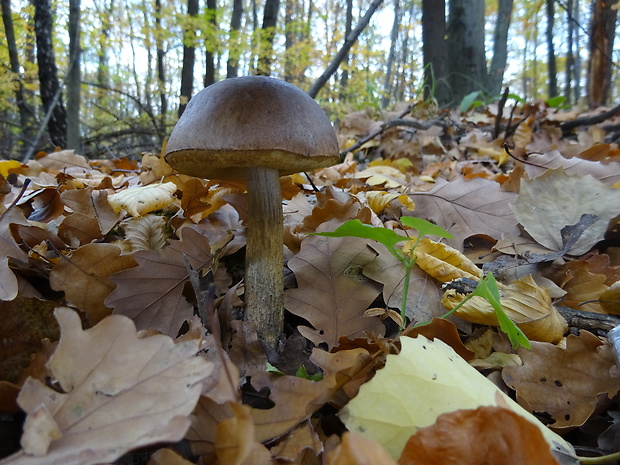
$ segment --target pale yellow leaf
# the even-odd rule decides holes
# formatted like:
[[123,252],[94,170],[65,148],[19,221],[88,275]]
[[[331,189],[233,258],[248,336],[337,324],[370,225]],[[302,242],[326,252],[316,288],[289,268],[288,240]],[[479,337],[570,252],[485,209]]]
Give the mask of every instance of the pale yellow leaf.
[[620,315],[620,281],[617,281],[610,286],[607,290],[602,293],[599,298],[599,303],[606,313]]
[[[514,321],[529,339],[546,342],[557,343],[563,336],[567,329],[566,321],[553,306],[547,289],[536,284],[530,274],[500,289],[501,297],[500,301],[504,311],[510,319]],[[497,316],[489,301],[475,295],[459,308],[454,314],[473,323],[498,326]],[[465,296],[451,289],[444,294],[442,304],[450,311],[464,300]]]
[[440,414],[461,409],[474,409],[480,406],[499,406],[511,409],[540,429],[551,450],[556,454],[575,458],[575,453],[571,445],[547,428],[532,415],[521,407],[457,354],[452,348],[439,339],[430,341],[421,335],[414,339],[406,337],[401,337],[401,352],[397,355],[388,355],[385,366],[368,382],[361,386],[359,393],[338,414],[350,431],[360,433],[384,446],[395,460],[399,457],[409,437],[421,428],[434,424]]
[[175,184],[171,182],[166,183],[133,187],[112,195],[108,196],[108,201],[116,213],[124,209],[132,216],[138,217],[159,209],[165,208],[174,202],[175,198],[173,195],[177,188]]

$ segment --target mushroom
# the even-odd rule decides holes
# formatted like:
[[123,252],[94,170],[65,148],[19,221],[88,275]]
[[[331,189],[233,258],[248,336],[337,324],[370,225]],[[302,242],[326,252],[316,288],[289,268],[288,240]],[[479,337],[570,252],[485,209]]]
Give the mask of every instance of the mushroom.
[[283,223],[282,200],[279,177],[285,175],[333,165],[339,160],[339,147],[333,127],[319,105],[305,92],[289,83],[265,76],[248,76],[223,80],[209,86],[192,98],[173,130],[166,147],[165,159],[176,171],[193,176],[212,179],[246,181],[249,204],[247,227],[245,282],[245,320],[255,323],[259,337],[272,347],[276,347],[279,338],[283,331],[284,310],[283,295]]

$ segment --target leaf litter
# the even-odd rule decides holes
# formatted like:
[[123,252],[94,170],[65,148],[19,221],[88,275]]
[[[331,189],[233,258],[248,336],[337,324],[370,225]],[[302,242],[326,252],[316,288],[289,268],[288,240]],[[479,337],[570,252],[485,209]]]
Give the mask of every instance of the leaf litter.
[[[2,463],[108,463],[155,443],[149,463],[251,464],[480,463],[573,463],[593,443],[605,454],[619,451],[611,438],[618,429],[620,376],[606,332],[619,323],[620,246],[618,240],[620,153],[616,143],[596,143],[601,126],[577,127],[560,136],[556,126],[577,117],[536,104],[516,109],[527,116],[509,138],[490,136],[498,111],[492,106],[467,113],[444,114],[418,130],[383,124],[403,112],[354,112],[343,119],[338,133],[344,158],[340,164],[308,174],[283,177],[286,330],[276,350],[262,346],[252,325],[243,322],[243,256],[247,208],[243,184],[200,180],[175,173],[158,154],[144,154],[140,163],[130,160],[89,161],[70,149],[42,155],[26,164],[3,161],[0,221],[0,298],[3,374],[0,384],[0,409],[19,429],[19,409],[26,414],[21,442],[4,445]],[[401,335],[398,320],[403,291],[403,265],[381,244],[369,238],[321,237],[309,233],[332,231],[350,220],[393,231],[406,239],[392,246],[408,254],[415,231],[398,220],[403,216],[427,219],[452,234],[451,240],[428,236],[417,244],[405,310],[408,326]],[[512,349],[487,301],[475,295],[446,319],[440,317],[464,300],[488,270],[498,277],[501,306],[531,341],[531,349]],[[403,117],[416,123],[429,116],[427,109],[415,107]],[[346,148],[366,139],[354,152]]]

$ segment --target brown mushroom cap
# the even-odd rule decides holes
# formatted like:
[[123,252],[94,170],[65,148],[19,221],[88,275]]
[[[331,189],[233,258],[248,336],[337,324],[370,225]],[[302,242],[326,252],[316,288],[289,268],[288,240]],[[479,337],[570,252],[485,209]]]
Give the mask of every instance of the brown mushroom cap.
[[309,95],[293,85],[277,79],[260,76],[247,76],[223,80],[209,86],[192,98],[172,132],[166,147],[165,160],[179,172],[198,177],[221,179],[245,179],[247,169],[256,166],[278,170],[280,176],[334,165],[339,159],[339,149],[335,133],[325,113]]

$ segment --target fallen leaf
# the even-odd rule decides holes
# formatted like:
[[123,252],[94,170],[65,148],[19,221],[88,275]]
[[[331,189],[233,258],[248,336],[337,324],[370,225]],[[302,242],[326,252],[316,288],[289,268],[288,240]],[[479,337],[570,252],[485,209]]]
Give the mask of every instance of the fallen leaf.
[[[510,286],[504,286],[500,289],[501,295],[500,302],[506,314],[524,333],[529,338],[535,340],[556,343],[563,337],[568,328],[566,320],[562,317],[552,303],[547,289],[536,284],[530,275],[515,281]],[[458,316],[473,323],[497,326],[499,323],[496,312],[488,301],[478,296],[474,296],[467,301],[454,313]],[[454,289],[448,289],[444,295],[442,302],[446,309],[451,310],[464,300],[465,295],[457,293]]]
[[111,274],[136,266],[133,256],[127,255],[121,255],[121,249],[115,245],[102,243],[86,244],[74,251],[71,257],[63,257],[52,269],[50,276],[50,286],[55,290],[64,292],[68,301],[77,308],[86,313],[90,324],[94,325],[113,312],[112,309],[104,305],[104,300],[116,286],[109,278]]
[[605,291],[601,293],[599,298],[599,302],[601,306],[606,313],[611,314],[620,315],[620,281],[618,281],[613,284]]
[[48,365],[59,386],[59,391],[53,390],[37,380],[28,378],[17,401],[27,415],[22,444],[24,449],[1,463],[27,465],[34,464],[57,465],[70,463],[83,465],[110,462],[134,448],[164,441],[176,441],[182,438],[189,426],[188,417],[197,402],[202,386],[202,380],[208,377],[213,366],[195,355],[199,349],[199,339],[175,344],[168,336],[156,335],[140,339],[132,322],[124,316],[110,316],[91,329],[82,330],[79,316],[73,310],[61,307],[54,312],[61,328],[60,342]]
[[398,465],[478,465],[482,464],[495,465],[560,465],[549,449],[548,445],[539,428],[521,416],[509,409],[493,406],[482,406],[472,410],[458,410],[440,415],[433,425],[419,430],[409,439],[398,461]]
[[523,366],[506,367],[502,372],[503,379],[510,387],[516,390],[519,401],[528,410],[535,412],[547,412],[552,418],[550,426],[559,429],[580,426],[590,417],[597,405],[599,396],[604,395],[611,400],[620,389],[620,379],[610,376],[610,368],[616,364],[611,347],[587,331],[580,331],[579,336],[568,335],[565,350],[550,343],[532,342],[532,350],[519,349],[517,353],[523,361]]
[[268,449],[256,441],[254,433],[254,425],[251,414],[251,407],[235,403],[231,403],[231,407],[233,412],[233,417],[224,420],[217,425],[215,443],[215,453],[220,463],[228,465],[271,465],[271,455]]
[[561,234],[562,227],[577,224],[585,213],[596,215],[596,221],[584,231],[568,251],[569,255],[580,255],[590,250],[595,243],[602,239],[608,227],[609,221],[620,213],[620,191],[612,189],[591,176],[569,176],[561,169],[548,171],[537,178],[527,181],[522,180],[519,197],[512,207],[518,221],[535,240],[551,250],[560,251],[564,246]]
[[558,150],[553,150],[541,155],[530,155],[528,158],[529,163],[524,166],[531,179],[537,177],[549,170],[556,170],[562,167],[568,176],[577,175],[581,176],[590,175],[608,185],[612,185],[620,181],[620,162],[615,162],[603,163],[576,158],[566,159]]
[[504,234],[518,234],[517,221],[508,204],[516,199],[516,194],[500,191],[500,185],[493,181],[477,178],[467,182],[460,178],[451,182],[438,179],[434,188],[427,193],[414,193],[410,195],[416,206],[415,216],[427,219],[453,234],[454,239],[447,239],[447,244],[459,250],[463,251],[463,241],[470,236],[480,234],[485,235],[498,239]]
[[28,226],[28,222],[18,208],[13,207],[5,211],[0,216],[0,300],[7,301],[14,300],[18,293],[18,281],[16,276],[9,266],[9,259],[13,258],[26,263],[29,257],[20,249],[11,233],[10,226],[12,224]]
[[133,251],[142,250],[152,250],[156,251],[162,249],[166,243],[166,237],[164,230],[166,223],[165,219],[161,216],[153,215],[146,215],[132,218],[123,223],[125,231],[125,239],[131,246]]
[[379,443],[356,432],[345,432],[342,437],[339,445],[333,450],[327,453],[325,459],[326,465],[396,465],[396,463]]
[[299,331],[316,345],[326,343],[328,347],[334,347],[341,336],[354,337],[366,333],[381,334],[385,328],[378,317],[362,318],[364,312],[380,292],[380,285],[363,275],[363,268],[377,256],[368,246],[369,240],[357,238],[338,238],[315,236],[308,236],[302,242],[301,251],[288,262],[288,266],[295,274],[298,288],[285,290],[285,306],[287,310],[306,319],[315,329],[304,326],[298,327]]
[[[417,259],[416,264],[431,276],[439,281],[443,283],[449,282],[458,279],[465,278],[477,280],[483,277],[483,271],[464,255],[457,250],[442,243],[436,242],[426,238],[422,238],[417,245],[413,252]],[[403,248],[405,252],[410,248],[411,243],[407,243]]]
[[129,188],[118,193],[108,196],[108,201],[116,213],[125,210],[134,217],[138,217],[159,209],[165,208],[174,202],[175,198],[173,195],[177,189],[177,185],[171,182],[156,184]]
[[385,367],[378,371],[372,379],[361,387],[358,395],[340,411],[339,416],[350,431],[358,432],[380,443],[395,460],[401,455],[408,439],[420,429],[432,425],[440,414],[461,409],[474,409],[480,406],[506,406],[530,422],[542,432],[549,448],[558,454],[575,457],[572,446],[541,424],[536,418],[513,401],[496,386],[460,357],[447,345],[440,340],[430,341],[423,336],[415,338],[401,338],[401,352],[397,355],[388,355]]

